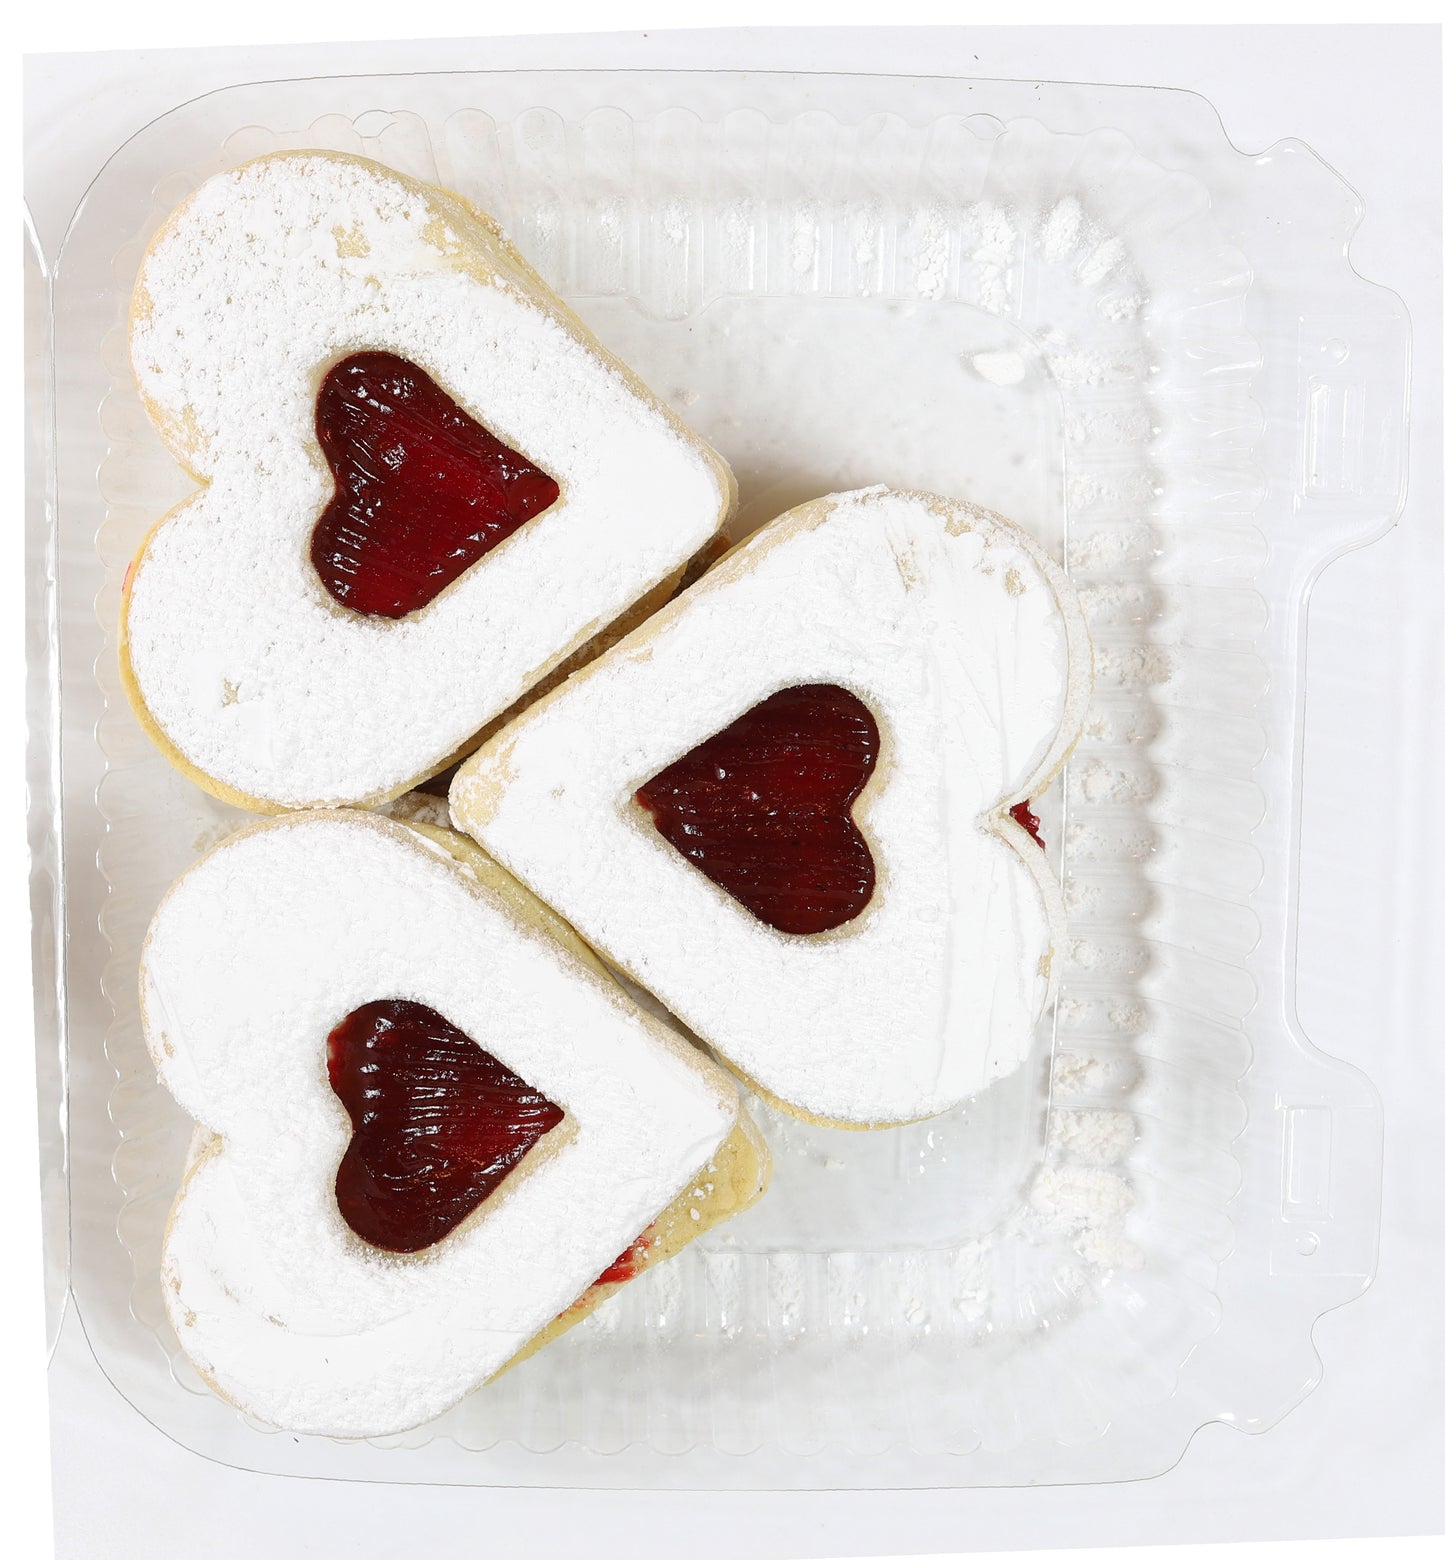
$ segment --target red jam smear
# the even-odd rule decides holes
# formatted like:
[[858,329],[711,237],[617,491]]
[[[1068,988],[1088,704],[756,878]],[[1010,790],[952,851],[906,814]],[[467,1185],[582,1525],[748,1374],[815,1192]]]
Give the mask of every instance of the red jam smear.
[[501,541],[557,501],[560,489],[553,479],[474,420],[418,366],[387,352],[362,352],[338,362],[325,376],[317,397],[315,431],[334,478],[335,493],[314,529],[310,556],[321,582],[336,601],[362,614],[397,619],[424,606]]
[[626,1282],[637,1276],[646,1260],[645,1254],[652,1242],[648,1234],[643,1234],[593,1281],[592,1289],[602,1284]]
[[877,724],[864,702],[838,685],[812,684],[785,689],[757,705],[644,784],[635,796],[664,838],[761,921],[785,933],[806,935],[832,929],[857,917],[867,905],[875,887],[875,868],[870,849],[850,815],[876,764],[880,742]]
[[[587,1303],[592,1295],[592,1291],[605,1284],[626,1282],[636,1277],[645,1264],[647,1249],[653,1244],[650,1235],[645,1231],[638,1239],[597,1277],[589,1288],[560,1315],[565,1316]],[[649,1224],[648,1232],[655,1226]]]
[[564,1112],[431,1008],[411,1000],[380,1000],[355,1009],[331,1032],[326,1049],[330,1084],[351,1117],[353,1135],[337,1171],[335,1190],[339,1211],[353,1231],[369,1244],[393,1252],[417,1252],[444,1238],[487,1198],[541,1137],[562,1121]]
[[1040,819],[1032,811],[1029,800],[1026,799],[1010,808],[1009,815],[1017,824],[1027,832],[1041,849],[1046,848],[1041,832]]

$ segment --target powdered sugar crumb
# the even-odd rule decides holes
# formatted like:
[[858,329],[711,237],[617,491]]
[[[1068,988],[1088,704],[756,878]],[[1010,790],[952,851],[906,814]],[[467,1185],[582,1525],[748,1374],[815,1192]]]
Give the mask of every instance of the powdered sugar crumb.
[[662,210],[661,221],[662,232],[667,241],[676,247],[680,247],[687,241],[689,226],[689,214],[686,206],[681,201],[673,200],[665,204]]
[[1067,196],[1050,209],[1042,223],[1041,235],[1044,258],[1055,263],[1072,254],[1078,245],[1084,224],[1082,208],[1076,196]]
[[915,254],[915,287],[921,298],[941,299],[947,290],[950,266],[949,226],[945,214],[936,207],[922,209],[914,218],[909,227]]
[[975,352],[969,360],[975,371],[987,381],[999,386],[1012,386],[1022,381],[1026,373],[1026,365],[1019,353],[1003,351]]
[[1127,1156],[1136,1141],[1137,1133],[1135,1119],[1127,1112],[1097,1109],[1055,1109],[1050,1116],[1050,1143],[1056,1149],[1088,1164],[1101,1166],[1115,1164]]

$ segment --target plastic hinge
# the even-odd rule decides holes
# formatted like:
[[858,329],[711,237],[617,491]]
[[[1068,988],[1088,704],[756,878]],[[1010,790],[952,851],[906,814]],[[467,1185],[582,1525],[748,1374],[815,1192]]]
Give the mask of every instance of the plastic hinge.
[[1406,477],[1410,338],[1408,322],[1393,295],[1379,293],[1368,312],[1345,315],[1304,315],[1299,320],[1300,440],[1296,509],[1365,504],[1372,520],[1390,517],[1403,502]]

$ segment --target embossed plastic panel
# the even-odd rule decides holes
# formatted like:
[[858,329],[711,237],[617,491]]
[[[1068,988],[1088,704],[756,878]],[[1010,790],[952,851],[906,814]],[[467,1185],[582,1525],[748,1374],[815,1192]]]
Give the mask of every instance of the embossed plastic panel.
[[[1241,157],[1200,98],[1145,89],[872,77],[582,72],[308,80],[235,88],[177,108],[128,142],[101,172],[67,238],[54,282],[61,712],[63,724],[72,1285],[96,1357],[129,1400],[179,1442],[232,1464],[320,1477],[602,1486],[879,1487],[1124,1479],[1160,1472],[1208,1420],[1265,1429],[1316,1383],[1311,1323],[1370,1282],[1379,1222],[1380,1107],[1368,1080],[1312,1050],[1291,1009],[1302,648],[1307,587],[1324,561],[1386,528],[1403,498],[1408,330],[1399,301],[1355,275],[1345,252],[1360,211],[1351,193],[1302,145]],[[732,461],[741,487],[740,533],[807,496],[873,480],[932,487],[1004,509],[1064,555],[1087,603],[1097,647],[1098,695],[1065,781],[1040,809],[1072,914],[1062,993],[1025,1069],[957,1113],[898,1131],[854,1135],[761,1114],[778,1164],[763,1204],[639,1281],[566,1338],[424,1429],[386,1444],[347,1445],[266,1433],[210,1395],[179,1354],[158,1297],[158,1245],[185,1151],[188,1124],[151,1075],[139,1038],[134,972],[144,925],[171,878],[239,818],[171,772],[133,723],[117,685],[113,628],[122,574],[146,526],[188,489],[150,430],[125,367],[126,298],[144,242],[167,211],[210,171],[282,145],[353,149],[457,190],[492,211],[587,322]]]

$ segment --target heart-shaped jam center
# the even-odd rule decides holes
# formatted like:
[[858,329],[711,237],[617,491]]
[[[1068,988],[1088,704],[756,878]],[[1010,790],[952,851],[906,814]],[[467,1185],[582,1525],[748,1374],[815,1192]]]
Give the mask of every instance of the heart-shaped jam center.
[[786,933],[811,934],[840,926],[860,914],[873,894],[876,873],[871,853],[850,812],[875,767],[880,733],[871,712],[855,695],[833,684],[813,684],[785,689],[761,702],[645,783],[635,795],[664,838],[762,922]]
[[392,1252],[416,1252],[444,1238],[493,1192],[535,1143],[562,1120],[564,1112],[430,1007],[411,1001],[382,999],[355,1009],[331,1032],[326,1049],[330,1084],[351,1117],[353,1135],[337,1171],[335,1190],[340,1213],[363,1241]]
[[558,483],[468,415],[418,366],[387,352],[363,352],[336,363],[323,378],[316,405],[316,435],[334,476],[335,492],[313,531],[311,558],[320,580],[336,601],[363,614],[397,619],[422,607],[525,522],[557,502]]

